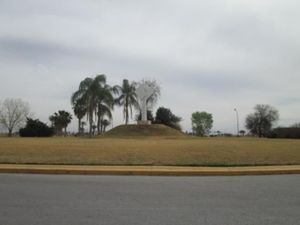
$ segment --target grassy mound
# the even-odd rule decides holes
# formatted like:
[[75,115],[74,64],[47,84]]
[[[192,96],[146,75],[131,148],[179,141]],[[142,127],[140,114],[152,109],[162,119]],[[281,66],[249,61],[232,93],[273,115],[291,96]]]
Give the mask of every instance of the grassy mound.
[[184,133],[181,132],[177,130],[164,125],[158,124],[153,124],[151,125],[120,125],[101,135],[101,137],[106,137],[111,138],[109,137],[123,138],[121,137],[127,138],[134,137],[132,138],[139,137],[185,137]]

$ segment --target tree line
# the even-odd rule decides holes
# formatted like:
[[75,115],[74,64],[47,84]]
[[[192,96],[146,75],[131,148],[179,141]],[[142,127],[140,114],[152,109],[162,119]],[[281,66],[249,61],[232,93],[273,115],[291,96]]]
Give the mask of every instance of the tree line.
[[[123,108],[123,118],[126,125],[133,114],[133,110],[137,111],[136,120],[140,120],[141,112],[135,90],[139,84],[147,84],[153,88],[154,92],[147,101],[149,108],[147,112],[148,119],[153,123],[164,124],[176,129],[181,130],[180,123],[182,119],[174,114],[170,109],[163,107],[159,107],[154,117],[151,109],[157,102],[160,95],[160,87],[155,80],[143,80],[139,82],[135,82],[124,79],[121,84],[112,86],[108,84],[105,74],[101,74],[94,77],[88,77],[81,81],[77,90],[75,90],[71,96],[71,103],[74,113],[78,120],[78,134],[83,134],[85,130],[84,127],[88,124],[88,132],[89,136],[103,133],[110,124],[112,120],[112,112],[116,106]],[[17,128],[23,127],[20,131],[20,135],[25,136],[50,136],[54,134],[63,135],[67,135],[67,127],[73,118],[71,113],[64,110],[60,110],[52,114],[49,118],[51,124],[49,127],[45,124],[37,119],[32,119],[33,115],[30,112],[29,104],[19,99],[5,99],[0,105],[0,123],[8,132],[8,136],[12,136],[13,131]],[[277,109],[269,105],[258,104],[254,108],[254,112],[247,115],[245,122],[245,126],[251,135],[262,137],[269,137],[274,136],[274,127],[279,118],[279,114]],[[199,136],[205,136],[209,135],[214,122],[212,114],[204,111],[200,112],[198,111],[191,114],[192,134]],[[245,135],[245,130],[239,130],[238,134]],[[291,126],[298,128],[300,127],[299,122]]]
[[[125,124],[128,124],[130,118],[132,118],[133,110],[140,111],[137,96],[135,91],[137,86],[141,84],[146,84],[152,87],[154,91],[147,101],[147,105],[151,107],[156,103],[160,95],[160,87],[155,80],[142,80],[138,82],[131,82],[126,79],[123,80],[121,85],[116,85],[112,86],[107,83],[106,75],[102,74],[94,77],[88,77],[81,81],[77,90],[71,95],[71,102],[74,114],[78,119],[78,134],[83,134],[85,125],[89,126],[88,134],[91,136],[96,133],[99,134],[105,132],[107,126],[109,126],[112,120],[112,112],[116,106],[122,107]],[[8,129],[8,135],[11,136],[14,129],[20,127],[25,126],[26,121],[30,128],[28,131],[29,135],[33,126],[40,127],[40,122],[42,121],[32,119],[29,110],[29,104],[19,99],[6,99],[0,107],[0,122],[4,127]],[[53,131],[58,135],[66,135],[67,131],[67,127],[70,123],[72,119],[71,113],[64,110],[60,110],[49,117]],[[23,128],[22,133],[27,132]],[[84,121],[85,117],[88,124]]]
[[[279,119],[279,114],[277,109],[269,105],[265,104],[257,104],[254,108],[254,112],[247,115],[245,121],[245,126],[248,131],[249,129],[249,134],[260,137],[274,137],[274,127],[276,123]],[[192,114],[192,127],[193,133],[199,136],[207,136],[212,128],[213,123],[213,119],[212,114],[205,112],[196,112]],[[246,132],[243,130],[238,130],[237,136],[241,135],[244,136]]]

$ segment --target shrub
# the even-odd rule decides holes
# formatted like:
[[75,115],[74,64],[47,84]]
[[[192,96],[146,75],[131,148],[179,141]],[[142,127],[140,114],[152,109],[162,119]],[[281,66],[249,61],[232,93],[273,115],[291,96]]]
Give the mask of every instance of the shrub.
[[172,128],[179,130],[181,130],[179,123],[181,120],[181,118],[173,114],[170,109],[162,107],[161,107],[157,109],[155,121],[154,123],[159,124],[163,124]]
[[37,118],[36,120],[29,118],[27,118],[27,122],[25,127],[21,129],[20,129],[19,133],[21,137],[49,137],[54,135],[54,129],[50,127],[49,127],[44,123],[40,121]]

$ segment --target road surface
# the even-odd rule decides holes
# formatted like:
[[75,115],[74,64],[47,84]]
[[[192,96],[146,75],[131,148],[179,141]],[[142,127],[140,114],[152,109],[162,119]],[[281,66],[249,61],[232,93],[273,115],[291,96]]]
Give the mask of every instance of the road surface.
[[151,177],[129,176],[86,176],[64,175],[35,175],[13,174],[0,174],[0,224],[7,225],[95,225],[155,225],[234,225],[293,225],[300,224],[300,175],[223,177]]

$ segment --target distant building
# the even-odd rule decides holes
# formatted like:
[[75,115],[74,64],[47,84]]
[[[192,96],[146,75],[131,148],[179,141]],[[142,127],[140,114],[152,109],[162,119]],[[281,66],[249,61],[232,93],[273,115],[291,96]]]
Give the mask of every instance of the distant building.
[[277,138],[295,138],[300,139],[300,128],[297,128],[291,127],[289,128],[278,128],[274,129],[274,137]]

